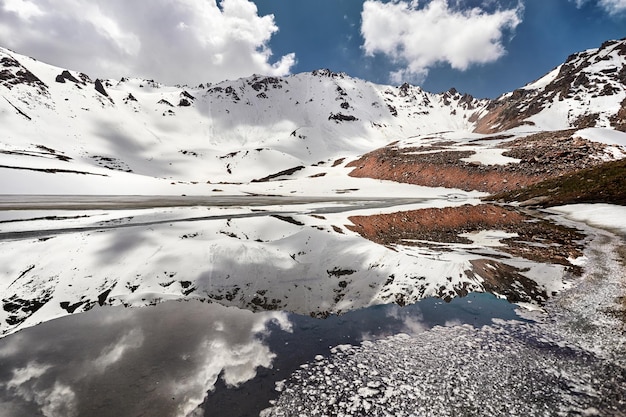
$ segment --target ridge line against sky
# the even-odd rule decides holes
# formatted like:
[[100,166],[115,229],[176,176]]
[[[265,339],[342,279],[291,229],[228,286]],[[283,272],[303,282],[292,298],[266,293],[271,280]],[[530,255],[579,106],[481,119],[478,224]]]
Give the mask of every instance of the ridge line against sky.
[[569,54],[598,46],[605,40],[626,38],[626,0],[266,0],[152,0],[150,4],[118,0],[0,0],[0,45],[60,67],[87,72],[91,77],[112,78],[134,76],[153,79],[168,84],[197,84],[238,78],[254,74],[281,75],[325,68],[381,84],[409,82],[432,92],[440,92],[453,87],[478,97],[494,97],[533,81],[564,61]]

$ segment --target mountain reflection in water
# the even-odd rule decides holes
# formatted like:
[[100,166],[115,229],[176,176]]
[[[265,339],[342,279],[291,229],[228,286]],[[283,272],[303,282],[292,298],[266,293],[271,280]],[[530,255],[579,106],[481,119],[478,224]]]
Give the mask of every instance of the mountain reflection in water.
[[3,212],[0,235],[0,263],[3,267],[0,354],[0,409],[9,417],[29,415],[96,416],[124,415],[179,416],[257,415],[277,395],[274,385],[319,355],[328,355],[331,347],[405,333],[415,334],[432,327],[467,323],[478,326],[490,324],[493,318],[517,319],[513,306],[503,299],[539,304],[566,286],[569,274],[577,271],[571,260],[580,256],[579,232],[530,215],[492,205],[446,201],[403,204],[402,208],[325,203],[274,207],[188,207],[103,210]]
[[190,207],[109,211],[88,210],[73,212],[51,210],[48,214],[23,212],[3,222],[0,234],[0,263],[4,268],[0,286],[3,308],[0,312],[0,329],[4,335],[62,315],[84,312],[98,305],[146,306],[168,300],[194,299],[256,311],[287,311],[321,318],[379,304],[407,305],[434,296],[447,300],[470,293],[488,291],[513,301],[541,304],[551,295],[566,287],[567,276],[578,269],[570,262],[581,255],[579,232],[509,209],[483,204],[459,204],[442,208],[427,207],[434,202],[423,202],[396,213],[391,207],[365,210],[357,206],[334,206],[330,203],[273,208]]
[[346,343],[353,344],[403,332],[415,335],[434,326],[467,323],[479,326],[490,323],[492,318],[517,319],[511,304],[487,294],[472,294],[447,304],[435,299],[426,299],[416,305],[402,308],[392,305],[372,307],[323,320],[281,312],[251,312],[221,305],[195,302],[167,302],[151,307],[132,309],[116,307],[99,307],[85,313],[54,320],[25,330],[0,340],[0,405],[4,417],[32,415],[94,416],[129,415],[172,416],[202,415],[211,416],[257,415],[278,394],[274,389],[276,382],[286,378],[302,364],[311,361],[317,355],[328,355],[330,347]]

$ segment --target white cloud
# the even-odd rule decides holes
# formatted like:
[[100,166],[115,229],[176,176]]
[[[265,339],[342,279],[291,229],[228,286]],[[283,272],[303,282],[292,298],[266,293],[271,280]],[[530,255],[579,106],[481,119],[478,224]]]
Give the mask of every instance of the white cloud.
[[170,387],[172,396],[184,399],[178,407],[181,416],[188,416],[203,400],[207,391],[212,390],[220,375],[228,386],[235,387],[255,377],[258,367],[271,368],[275,355],[261,336],[269,334],[269,324],[272,322],[284,331],[292,332],[292,325],[286,313],[282,312],[268,312],[252,313],[248,311],[224,307],[217,305],[206,306],[213,312],[212,316],[216,319],[208,337],[201,343],[193,357],[195,358],[194,373],[185,373],[184,378],[172,379]]
[[407,310],[396,305],[392,305],[387,312],[386,316],[402,322],[403,327],[399,332],[411,335],[416,335],[428,330],[429,326],[425,323],[423,315],[420,311],[415,309]]
[[626,11],[626,0],[600,0],[599,2],[600,6],[606,10],[610,14],[616,14],[621,13]]
[[[124,391],[109,408],[110,415],[141,415],[191,416],[221,377],[228,386],[237,386],[255,377],[259,367],[271,368],[276,356],[269,347],[270,334],[278,330],[293,331],[288,313],[275,311],[254,312],[212,303],[189,302],[185,303],[173,301],[146,308],[128,309],[118,307],[97,309],[74,317],[72,334],[60,341],[48,336],[57,332],[46,323],[11,336],[7,341],[11,348],[4,350],[3,362],[16,365],[12,372],[0,373],[0,393],[9,394],[8,398],[15,398],[8,404],[16,409],[7,409],[0,396],[0,416],[15,417],[27,415],[42,415],[46,417],[69,417],[88,415],[86,404],[107,402],[111,395],[110,388],[112,383]],[[22,406],[29,410],[38,409],[40,413],[24,413]],[[141,375],[141,385],[136,382]]]
[[278,30],[273,15],[259,16],[257,6],[250,0],[221,0],[219,6],[215,0],[155,0],[148,3],[122,0],[39,0],[35,3],[27,0],[0,0],[0,33],[5,44],[1,45],[56,65],[85,72],[95,77],[139,76],[170,84],[185,83],[215,82],[258,73],[272,75],[288,74],[295,63],[295,54],[289,54],[273,59],[269,44],[270,39]]
[[78,415],[76,408],[76,396],[73,390],[69,386],[56,382],[52,388],[52,389],[44,393],[43,396],[38,399],[38,403],[42,405],[41,412],[46,417],[73,417]]
[[[626,11],[626,0],[597,0],[598,6],[605,10],[608,14],[613,15],[619,14]],[[581,6],[590,0],[575,0],[577,7],[583,7]]]
[[40,378],[54,367],[50,365],[44,365],[34,362],[29,362],[26,367],[13,370],[13,378],[5,385],[12,394],[29,402],[33,402],[39,405],[41,410],[41,414],[46,417],[73,417],[77,415],[76,406],[76,396],[72,388],[60,382],[56,381],[53,386],[42,388],[45,384],[41,383]]
[[5,10],[16,13],[21,18],[27,20],[31,19],[32,17],[41,16],[43,13],[39,7],[31,1],[25,0],[3,0],[2,4]]
[[521,21],[520,15],[523,9],[520,3],[515,9],[499,10],[490,13],[478,8],[463,10],[451,8],[447,0],[433,0],[420,8],[417,1],[396,1],[385,3],[378,0],[368,0],[363,4],[361,32],[364,38],[363,50],[370,56],[381,53],[390,57],[400,68],[390,74],[392,81],[397,82],[409,80],[419,83],[427,77],[429,68],[437,64],[446,63],[459,70],[466,70],[470,65],[493,62],[505,54],[505,49],[502,43],[505,31],[515,29]]
[[144,337],[140,329],[134,329],[124,335],[117,341],[113,344],[108,346],[103,349],[99,357],[98,357],[92,361],[94,368],[99,372],[103,372],[110,366],[116,363],[122,359],[124,353],[130,349],[136,349],[141,347],[144,341]]
[[10,388],[16,388],[31,380],[37,379],[47,372],[51,367],[50,365],[43,365],[36,362],[29,362],[26,367],[15,369],[13,371],[13,378],[8,382],[7,386]]

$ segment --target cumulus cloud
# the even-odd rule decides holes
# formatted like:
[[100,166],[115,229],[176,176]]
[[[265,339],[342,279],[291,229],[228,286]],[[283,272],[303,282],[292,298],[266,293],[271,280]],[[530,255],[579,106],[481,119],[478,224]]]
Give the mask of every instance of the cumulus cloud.
[[[276,356],[269,347],[270,334],[279,330],[292,332],[292,324],[286,312],[270,311],[257,313],[217,304],[168,302],[155,306],[135,309],[103,308],[73,316],[68,325],[73,329],[63,339],[55,338],[59,331],[58,326],[45,323],[1,340],[3,369],[0,375],[0,416],[5,417],[20,417],[24,416],[69,417],[89,415],[93,404],[107,404],[106,411],[111,415],[148,415],[191,416],[220,378],[229,386],[237,386],[255,377],[259,367],[271,368]],[[111,403],[111,385],[125,391]]]
[[[621,13],[626,12],[626,0],[597,0],[597,5],[602,8],[606,12],[611,15],[616,15]],[[577,7],[583,7],[581,6],[591,0],[575,0]]]
[[95,370],[101,373],[105,371],[110,366],[120,361],[123,357],[125,352],[130,349],[137,349],[141,347],[144,341],[144,337],[140,329],[134,329],[113,344],[106,347],[97,358],[92,361]]
[[471,65],[493,62],[506,53],[502,41],[507,30],[514,30],[521,21],[522,6],[504,10],[496,10],[490,13],[480,8],[465,10],[451,6],[447,0],[432,0],[421,7],[418,1],[394,1],[386,3],[379,0],[368,0],[363,4],[361,33],[364,39],[363,49],[368,56],[383,54],[391,58],[399,68],[390,74],[391,81],[398,82],[408,80],[419,83],[427,77],[429,68],[442,63],[449,63],[453,69],[465,70]]
[[[44,387],[45,384],[41,382],[41,377],[49,372],[52,367],[51,365],[43,365],[36,362],[30,362],[23,368],[13,370],[13,377],[7,384],[0,384],[0,386],[5,386],[11,394],[28,402],[35,402],[40,408],[41,414],[46,417],[56,417],[60,416],[71,417],[77,416],[76,403],[76,396],[71,387],[57,381],[50,387]],[[9,409],[8,415],[14,415]]]
[[0,0],[0,38],[6,44],[0,45],[56,65],[85,72],[95,77],[139,76],[170,84],[179,83],[196,84],[202,82],[215,82],[255,74],[282,75],[289,73],[295,62],[295,54],[288,54],[275,59],[269,46],[270,39],[278,30],[273,15],[259,16],[257,6],[250,0],[199,0],[154,0],[148,3],[121,0]]

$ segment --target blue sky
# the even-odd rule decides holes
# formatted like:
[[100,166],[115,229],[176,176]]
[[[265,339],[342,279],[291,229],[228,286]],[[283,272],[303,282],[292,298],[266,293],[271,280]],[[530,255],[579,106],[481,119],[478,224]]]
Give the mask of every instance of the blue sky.
[[[626,11],[612,15],[596,1],[589,1],[579,6],[572,0],[526,0],[522,2],[521,22],[502,41],[507,53],[491,63],[473,65],[465,71],[452,69],[449,64],[440,63],[430,69],[427,77],[420,84],[426,91],[439,92],[453,87],[479,97],[493,97],[521,86],[543,75],[564,61],[570,54],[586,49],[599,47],[607,39],[620,39],[626,37]],[[363,1],[347,0],[286,1],[268,0],[254,0],[261,14],[274,14],[276,23],[280,29],[272,38],[270,45],[275,56],[295,51],[297,59],[293,72],[309,71],[321,67],[325,67],[379,83],[389,83],[389,72],[396,68],[383,53],[367,58],[362,51],[363,38],[360,32],[361,13],[363,8]],[[500,7],[516,7],[518,2],[498,1]],[[480,1],[462,1],[461,3],[482,6]],[[621,3],[626,10],[626,2]]]
[[0,0],[0,45],[60,67],[82,71],[95,78],[119,78],[123,76],[136,76],[166,83],[195,85],[258,74],[283,75],[325,68],[382,84],[399,84],[404,81],[422,86],[426,91],[439,92],[453,87],[478,97],[493,97],[521,86],[543,75],[564,61],[571,53],[599,46],[604,40],[626,38],[626,0],[154,0],[147,2],[120,0]]

